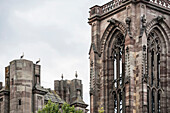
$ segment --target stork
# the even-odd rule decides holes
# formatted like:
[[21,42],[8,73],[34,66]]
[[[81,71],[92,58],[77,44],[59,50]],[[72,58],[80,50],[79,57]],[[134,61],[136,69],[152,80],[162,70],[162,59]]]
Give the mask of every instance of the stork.
[[36,63],[37,65],[40,61],[40,57],[38,61],[36,61]]
[[61,76],[61,77],[63,81],[63,73]]
[[20,57],[21,60],[24,56],[24,51]]
[[75,73],[75,77],[77,78],[78,77],[77,70]]

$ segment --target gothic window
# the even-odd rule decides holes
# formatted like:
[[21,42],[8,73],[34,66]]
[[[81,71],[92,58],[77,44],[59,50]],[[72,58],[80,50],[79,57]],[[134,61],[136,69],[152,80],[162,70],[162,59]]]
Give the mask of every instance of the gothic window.
[[[148,112],[155,113],[157,111],[159,113],[160,113],[160,101],[161,93],[157,91],[160,89],[161,89],[160,84],[160,58],[161,54],[160,47],[160,41],[158,35],[157,36],[156,32],[151,32],[148,36],[147,44],[148,48],[147,49],[147,63],[148,69],[147,67],[148,71],[148,84],[150,88],[150,89],[148,88],[147,93],[148,97],[147,95],[147,103]],[[154,88],[157,88],[151,91],[149,90]],[[150,95],[149,97],[150,93],[149,92],[151,92],[151,97]]]
[[158,106],[157,110],[158,108],[158,113],[160,113],[161,108],[160,110],[160,104],[161,92],[159,90],[158,94],[158,98],[157,96],[158,100],[157,98],[158,102],[157,105],[158,103],[157,107]]
[[[116,77],[117,73],[117,63],[116,65],[117,61],[118,60],[114,59],[114,86],[117,87],[117,75]],[[116,56],[115,57],[116,59]]]
[[119,95],[119,105],[120,113],[122,113],[123,108],[122,105],[123,107],[122,98],[122,92],[120,90]]
[[158,53],[157,56],[157,86],[160,86],[160,53]]
[[152,91],[152,113],[155,113],[155,91]]
[[[119,66],[120,70],[120,85],[122,85],[122,67],[123,69],[122,64],[122,58],[120,58],[120,68]],[[121,56],[122,56],[122,55],[121,54]]]
[[123,63],[124,57],[124,42],[123,37],[119,37],[115,43],[112,49],[113,50],[112,53],[113,63],[114,67],[113,65],[114,71],[114,86],[116,87],[121,85],[123,81],[122,81],[123,79],[122,78],[124,77],[122,76],[123,74],[124,69],[123,71],[123,65],[124,61]]
[[152,48],[151,59],[151,83],[153,86],[154,78],[154,50]]
[[117,111],[117,101],[116,92],[114,95],[114,112],[116,113]]
[[117,113],[123,113],[124,104],[122,103],[124,103],[123,99],[124,101],[122,94],[123,96],[122,87],[123,89],[124,80],[123,82],[124,74],[124,61],[125,57],[124,52],[124,38],[122,34],[120,34],[117,36],[112,49],[112,53],[111,58],[113,58],[113,71],[114,69],[113,78],[114,79],[113,82],[114,100],[114,112]]

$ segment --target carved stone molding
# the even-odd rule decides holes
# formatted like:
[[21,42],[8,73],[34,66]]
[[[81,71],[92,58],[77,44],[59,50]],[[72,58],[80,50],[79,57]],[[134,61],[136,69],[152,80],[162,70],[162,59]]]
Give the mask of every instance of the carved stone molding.
[[145,30],[146,24],[146,19],[144,14],[142,17],[141,15],[141,20],[140,33],[139,38],[141,38],[142,37]]
[[106,29],[101,39],[100,45],[101,43],[101,50],[100,48],[101,52],[99,53],[103,53],[104,47],[106,43],[107,39],[112,31],[114,31],[114,29],[118,29],[123,35],[125,37],[127,32],[126,28],[127,29],[125,24],[115,19],[112,18],[108,20],[109,21],[106,21],[110,23]]
[[131,22],[131,18],[129,17],[127,17],[125,21],[126,21],[127,28],[127,32],[130,38],[132,38],[132,35],[130,27]]
[[158,23],[164,21],[166,19],[163,15],[159,15],[156,19],[157,19]]

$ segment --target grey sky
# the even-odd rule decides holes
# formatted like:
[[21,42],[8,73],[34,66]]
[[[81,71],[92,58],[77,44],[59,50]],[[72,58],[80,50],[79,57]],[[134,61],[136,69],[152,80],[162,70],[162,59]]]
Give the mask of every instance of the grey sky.
[[41,59],[40,65],[42,66],[41,71],[41,79],[43,87],[49,87],[53,89],[53,82],[57,79],[61,79],[61,74],[64,73],[64,79],[74,79],[75,71],[78,71],[78,78],[82,79],[84,87],[84,99],[86,103],[89,103],[89,64],[88,53],[90,45],[90,27],[87,22],[88,22],[89,13],[89,8],[97,4],[100,5],[108,2],[110,0],[0,0],[0,53],[1,51],[0,59],[0,81],[4,81],[4,74],[5,66],[7,66],[11,60],[18,59],[24,51],[25,57],[23,58],[36,62],[40,57]]

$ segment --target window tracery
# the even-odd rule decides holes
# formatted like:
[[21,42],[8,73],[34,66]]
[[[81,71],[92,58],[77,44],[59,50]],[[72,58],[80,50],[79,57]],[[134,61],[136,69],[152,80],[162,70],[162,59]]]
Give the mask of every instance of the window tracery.
[[113,66],[114,70],[113,81],[113,89],[114,95],[113,93],[114,105],[114,112],[117,113],[123,113],[124,107],[124,103],[126,103],[122,100],[125,100],[123,95],[124,95],[123,89],[124,87],[124,70],[125,72],[124,68],[125,64],[124,66],[125,61],[124,48],[124,36],[121,34],[120,34],[116,37],[116,41],[115,39],[113,47],[112,49],[111,58],[113,58]]
[[161,97],[161,93],[158,91],[161,90],[160,81],[161,77],[160,79],[160,62],[161,52],[160,41],[158,35],[157,36],[156,32],[152,31],[148,36],[147,45],[148,45],[147,52],[148,59],[147,61],[148,69],[147,67],[148,71],[148,86],[151,88],[148,88],[147,93],[148,97],[147,95],[147,104],[148,112],[155,113],[157,110],[157,113],[160,113],[161,104],[160,101]]

